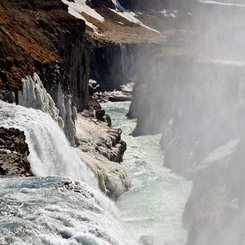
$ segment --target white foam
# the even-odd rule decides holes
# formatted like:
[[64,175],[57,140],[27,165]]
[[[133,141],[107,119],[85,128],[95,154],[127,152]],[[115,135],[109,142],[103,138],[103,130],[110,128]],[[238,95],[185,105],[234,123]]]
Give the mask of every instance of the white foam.
[[52,175],[61,176],[69,176],[77,180],[81,180],[94,185],[95,180],[85,164],[80,159],[76,154],[73,148],[71,147],[62,130],[52,118],[48,115],[39,110],[36,110],[10,104],[0,101],[0,115],[1,119],[0,126],[9,128],[12,127],[17,128],[25,132],[30,152],[29,158],[33,172],[38,176],[48,176]]
[[[3,188],[0,189],[0,193],[3,198],[4,195],[4,202],[0,202],[0,209],[12,211],[10,217],[7,212],[1,212],[0,240],[0,244],[39,244],[62,245],[77,245],[82,244],[105,245],[126,245],[135,245],[136,243],[125,225],[120,220],[115,205],[98,191],[92,189],[85,184],[76,183],[66,178],[48,177],[44,178],[24,178],[0,179],[0,183]],[[79,191],[69,190],[68,185],[71,189],[73,185]]]

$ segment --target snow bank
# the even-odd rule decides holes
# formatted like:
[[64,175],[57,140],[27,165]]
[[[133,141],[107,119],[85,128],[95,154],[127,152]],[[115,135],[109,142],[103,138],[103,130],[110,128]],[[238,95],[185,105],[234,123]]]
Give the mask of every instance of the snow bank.
[[245,4],[237,3],[230,3],[217,1],[207,0],[200,0],[201,3],[212,4],[218,5],[229,6],[244,7],[245,7]]
[[115,10],[111,9],[111,11],[113,11],[115,13],[128,20],[128,21],[143,27],[157,33],[161,33],[160,32],[144,24],[139,20],[135,17],[137,16],[136,13],[135,13],[131,11],[126,10],[123,12],[118,11],[120,10]]
[[94,25],[83,17],[82,13],[84,13],[101,22],[105,21],[104,20],[104,17],[103,17],[99,14],[93,9],[86,4],[86,0],[73,0],[76,2],[70,2],[67,0],[62,0],[62,2],[68,5],[68,12],[75,17],[81,19],[85,21],[86,25],[92,29],[95,33],[99,34],[99,29]]
[[120,4],[118,0],[112,0],[112,1],[117,9],[115,10],[112,9],[110,10],[117,14],[126,19],[130,22],[134,23],[143,27],[150,30],[155,32],[160,33],[160,32],[154,29],[149,27],[150,26],[145,25],[139,20],[135,17],[137,16],[136,13],[133,12],[126,9]]

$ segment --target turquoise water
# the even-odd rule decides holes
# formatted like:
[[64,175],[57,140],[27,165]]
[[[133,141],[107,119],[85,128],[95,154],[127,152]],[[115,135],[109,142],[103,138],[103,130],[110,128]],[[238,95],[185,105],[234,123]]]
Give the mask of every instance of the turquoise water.
[[123,129],[123,134],[122,138],[127,142],[127,150],[124,156],[124,165],[127,169],[132,181],[132,187],[130,191],[121,196],[117,203],[117,205],[121,212],[122,218],[138,236],[153,236],[153,245],[181,245],[185,244],[187,237],[187,233],[182,226],[182,217],[185,205],[191,190],[191,183],[173,173],[168,169],[163,166],[163,153],[160,148],[159,142],[161,135],[134,137],[130,135],[135,127],[136,123],[136,119],[130,120],[125,117],[131,102],[120,102],[114,103],[108,102],[102,106],[111,117],[113,123],[113,127]]

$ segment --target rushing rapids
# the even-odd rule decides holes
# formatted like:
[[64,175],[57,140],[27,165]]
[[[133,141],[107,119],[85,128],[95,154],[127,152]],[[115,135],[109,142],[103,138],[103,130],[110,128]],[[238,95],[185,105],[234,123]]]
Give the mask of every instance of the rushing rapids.
[[168,169],[163,167],[164,155],[160,148],[159,142],[161,135],[150,135],[135,137],[131,136],[136,124],[136,119],[128,120],[126,117],[130,102],[118,102],[116,103],[106,103],[103,106],[112,118],[113,126],[122,128],[123,132],[123,138],[127,143],[128,148],[124,156],[124,164],[127,168],[129,174],[132,179],[132,187],[130,191],[121,196],[117,204],[124,220],[132,229],[136,233],[138,237],[146,237],[149,244],[160,245],[181,245],[185,244],[187,237],[187,232],[183,229],[182,222],[182,217],[186,201],[190,193],[191,187],[191,183],[173,173]]
[[[11,244],[72,244],[70,245],[83,244],[108,245],[112,244],[119,245],[129,244],[136,245],[136,241],[118,217],[117,210],[113,203],[99,192],[95,186],[93,176],[86,166],[78,157],[70,146],[58,124],[51,119],[51,117],[40,111],[10,104],[0,101],[0,108],[1,126],[9,128],[14,127],[24,131],[26,136],[30,152],[29,159],[34,173],[41,177],[29,178],[4,178],[0,179],[1,188],[0,193],[0,244],[4,245]],[[78,180],[81,182],[75,182],[72,180]],[[47,177],[52,175],[58,177]],[[65,177],[70,176],[72,179]]]

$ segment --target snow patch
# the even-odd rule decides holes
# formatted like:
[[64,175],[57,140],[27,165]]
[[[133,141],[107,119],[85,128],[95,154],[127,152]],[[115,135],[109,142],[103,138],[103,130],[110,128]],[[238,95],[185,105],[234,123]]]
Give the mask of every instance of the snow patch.
[[154,29],[149,27],[150,26],[145,25],[139,20],[135,17],[137,16],[136,13],[133,12],[126,9],[120,4],[118,0],[112,0],[112,1],[117,9],[115,10],[112,9],[110,10],[117,14],[131,22],[141,26],[154,32],[159,33],[161,33],[160,32]]
[[127,10],[120,4],[118,0],[112,0],[112,1],[116,7],[118,9],[123,12]]
[[93,9],[86,4],[86,0],[73,0],[76,2],[70,2],[67,0],[62,0],[62,2],[68,5],[68,13],[72,15],[77,18],[84,20],[87,26],[91,28],[96,34],[100,34],[99,31],[98,27],[97,27],[90,22],[86,20],[82,13],[84,13],[101,22],[105,21],[104,20],[104,17],[103,17],[99,14]]
[[230,6],[241,7],[245,7],[245,5],[240,3],[230,3],[217,1],[207,0],[199,0],[199,2],[207,4],[213,4],[217,5]]
[[144,24],[139,20],[135,17],[137,16],[136,13],[135,13],[131,11],[126,10],[123,12],[121,12],[118,10],[111,9],[111,11],[113,11],[115,13],[128,20],[128,21],[143,27],[152,31],[160,34],[160,32]]

